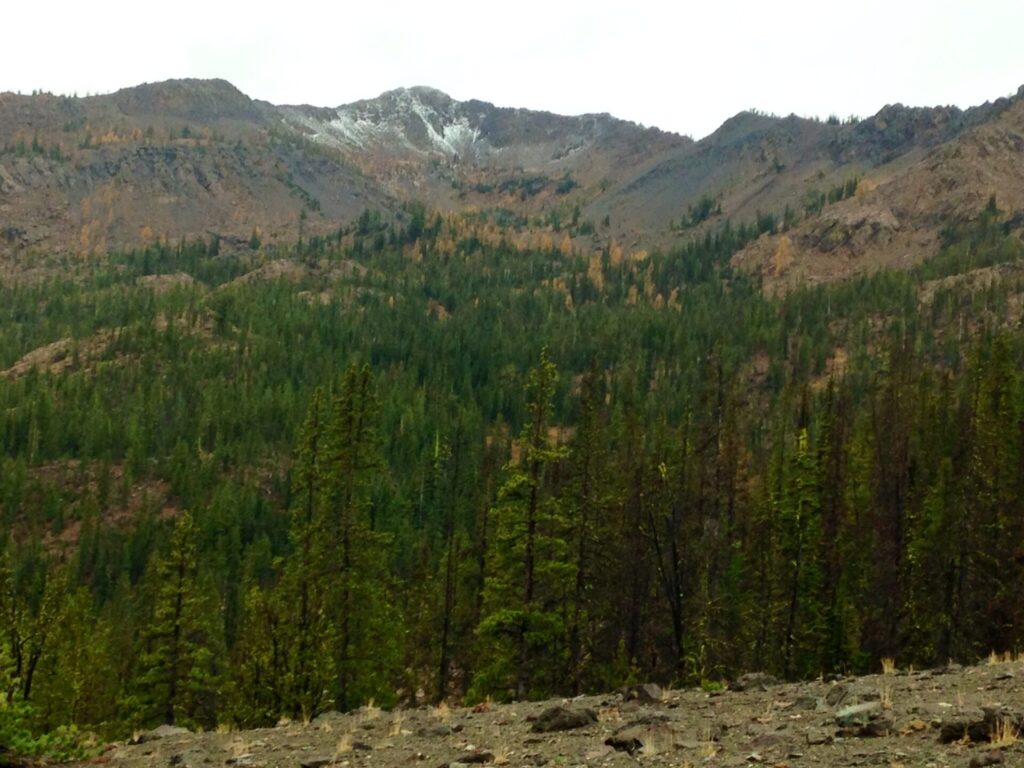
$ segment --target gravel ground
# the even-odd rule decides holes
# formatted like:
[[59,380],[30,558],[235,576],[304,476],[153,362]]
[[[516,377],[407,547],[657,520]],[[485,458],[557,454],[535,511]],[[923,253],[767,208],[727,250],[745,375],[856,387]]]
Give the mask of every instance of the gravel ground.
[[326,713],[309,724],[282,724],[275,728],[233,732],[191,733],[165,726],[138,737],[133,744],[114,744],[91,763],[127,768],[235,766],[242,768],[396,768],[403,767],[450,768],[487,764],[515,766],[784,766],[876,766],[936,768],[944,766],[1024,765],[1024,743],[1015,743],[1024,721],[1024,661],[922,671],[895,671],[890,674],[782,685],[764,675],[745,675],[727,691],[661,690],[654,686],[640,686],[608,695],[503,705],[483,705],[473,708],[425,707],[388,712],[366,707],[348,714]]

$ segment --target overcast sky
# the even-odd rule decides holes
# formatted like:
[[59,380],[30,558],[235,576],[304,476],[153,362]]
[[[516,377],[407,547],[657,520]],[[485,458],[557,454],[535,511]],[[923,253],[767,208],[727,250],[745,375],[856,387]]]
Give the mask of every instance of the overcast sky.
[[448,0],[441,2],[388,2],[381,0],[264,3],[179,0],[151,3],[135,0],[55,2],[11,2],[4,7],[0,52],[0,92],[41,90],[82,95],[176,77],[222,77],[251,96],[273,102],[335,106],[401,86],[432,85],[459,99],[479,98],[493,103],[566,113],[607,112],[634,121],[700,137],[740,110],[754,108],[780,114],[866,116],[887,103],[973,105],[1015,92],[1024,81],[1024,0],[881,0],[742,2],[735,0],[672,1]]

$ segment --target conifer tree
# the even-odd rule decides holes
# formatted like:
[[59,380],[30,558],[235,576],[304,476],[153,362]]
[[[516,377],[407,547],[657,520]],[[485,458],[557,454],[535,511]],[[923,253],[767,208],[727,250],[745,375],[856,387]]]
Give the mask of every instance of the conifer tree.
[[[549,437],[552,404],[558,373],[545,348],[537,366],[530,371],[527,384],[528,418],[520,440],[520,456],[506,467],[507,475],[493,513],[497,521],[491,568],[485,584],[485,610],[477,632],[490,641],[488,669],[480,671],[480,688],[524,700],[533,692],[543,673],[561,675],[565,660],[557,650],[564,635],[563,601],[571,580],[572,566],[564,540],[566,525],[558,500],[552,492],[550,472],[567,451],[551,444]],[[537,651],[546,650],[542,666]]]
[[572,446],[572,480],[567,512],[573,550],[574,583],[568,629],[569,671],[570,690],[578,695],[585,685],[589,660],[592,655],[593,634],[590,625],[600,614],[595,586],[595,575],[601,566],[597,554],[601,541],[607,540],[609,533],[607,516],[608,496],[606,475],[602,470],[608,460],[606,446],[607,436],[603,403],[602,373],[597,369],[596,362],[592,360],[591,369],[583,380],[580,398],[580,416],[577,434]]
[[176,521],[167,554],[157,558],[153,571],[155,594],[151,621],[143,632],[144,647],[141,659],[142,671],[137,683],[139,707],[138,716],[142,722],[159,721],[170,724],[196,724],[211,728],[216,722],[216,707],[219,681],[217,663],[221,640],[212,621],[216,616],[200,579],[196,548],[196,530],[192,515],[186,512]]
[[820,504],[817,467],[806,428],[798,432],[795,450],[788,466],[784,496],[778,500],[778,518],[780,531],[781,591],[784,601],[781,623],[781,669],[786,676],[805,676],[820,670],[817,657],[821,647],[820,629],[822,612],[820,603],[821,571],[819,559],[821,540]]
[[333,565],[327,560],[331,547],[322,501],[322,484],[327,443],[328,416],[323,389],[318,388],[313,395],[299,440],[297,460],[294,472],[291,537],[294,553],[287,566],[277,597],[286,620],[281,628],[291,640],[287,655],[289,660],[287,693],[289,714],[308,720],[317,715],[326,704],[325,697],[331,686],[333,654],[328,645],[330,638],[327,598],[324,587]]
[[365,699],[385,700],[389,693],[387,678],[396,649],[389,623],[387,548],[389,537],[374,530],[369,491],[381,468],[376,428],[378,408],[370,367],[352,365],[347,369],[330,408],[319,481],[324,514],[322,529],[325,534],[324,570],[326,611],[334,644],[334,707],[345,711]]

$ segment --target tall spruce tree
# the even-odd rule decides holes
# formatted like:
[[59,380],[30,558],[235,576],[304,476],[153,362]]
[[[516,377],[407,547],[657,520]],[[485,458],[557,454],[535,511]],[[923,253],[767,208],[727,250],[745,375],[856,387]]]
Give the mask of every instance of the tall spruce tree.
[[334,666],[333,701],[336,708],[344,711],[370,698],[385,702],[394,695],[388,684],[396,651],[389,598],[388,536],[373,529],[370,489],[382,467],[377,436],[378,406],[370,367],[353,365],[346,370],[330,408],[319,478],[323,515],[325,608],[333,644]]
[[565,622],[562,610],[571,582],[573,568],[565,539],[567,525],[559,501],[553,492],[551,473],[557,463],[567,455],[565,449],[552,444],[550,434],[552,401],[557,383],[557,371],[545,347],[537,366],[528,373],[528,420],[520,437],[519,456],[511,461],[493,513],[497,523],[489,572],[486,580],[484,615],[477,632],[489,641],[487,668],[478,673],[477,693],[490,692],[522,700],[550,687],[553,679],[561,678],[565,665]]
[[196,529],[192,514],[186,512],[176,521],[167,554],[157,558],[153,567],[151,584],[155,591],[151,620],[142,632],[143,648],[140,660],[141,673],[137,681],[138,706],[136,716],[141,723],[163,722],[169,724],[199,725],[208,729],[216,724],[217,700],[220,682],[218,665],[222,640],[218,633],[217,615],[208,591],[201,582],[196,549]]

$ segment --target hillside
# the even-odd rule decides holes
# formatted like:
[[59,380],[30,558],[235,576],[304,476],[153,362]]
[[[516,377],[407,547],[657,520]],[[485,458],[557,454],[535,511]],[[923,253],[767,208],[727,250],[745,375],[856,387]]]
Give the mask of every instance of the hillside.
[[[771,289],[785,289],[804,284],[845,278],[884,267],[909,268],[938,252],[944,229],[975,219],[991,201],[1014,222],[1010,226],[1020,229],[1024,224],[1024,165],[1024,87],[1014,99],[1001,101],[986,112],[986,119],[933,148],[893,174],[868,173],[855,196],[827,207],[818,215],[781,234],[759,240],[734,258],[737,266],[758,271]],[[965,127],[976,121],[966,120],[960,124]]]
[[[911,264],[936,251],[936,222],[950,215],[971,216],[975,199],[998,198],[1015,207],[1021,195],[1021,153],[1014,149],[1020,98],[1003,99],[968,110],[887,106],[868,119],[839,123],[741,112],[700,142],[602,115],[571,117],[499,107],[479,100],[460,102],[427,87],[400,89],[341,107],[279,106],[253,101],[225,81],[180,81],[150,84],[89,98],[0,95],[0,253],[97,253],[165,240],[217,236],[228,246],[242,246],[256,234],[269,244],[336,232],[368,209],[397,214],[412,201],[448,214],[475,212],[521,221],[537,232],[557,232],[570,220],[574,248],[596,253],[613,243],[630,251],[670,248],[716,229],[728,218],[735,224],[769,214],[795,231],[788,239],[759,243],[736,263],[767,275],[769,283],[829,279],[857,272],[858,266]],[[807,202],[855,178],[873,195],[826,210]],[[971,178],[971,192],[961,191],[958,205],[925,190],[947,188]],[[783,282],[763,265],[789,259],[800,262]],[[928,179],[928,162],[945,170],[946,178]]]
[[[176,81],[81,100],[2,96],[0,114],[14,137],[0,158],[6,245],[0,268],[0,762],[77,757],[89,740],[120,741],[167,724],[205,733],[115,748],[107,761],[279,763],[286,752],[315,764],[437,758],[511,761],[524,757],[526,717],[560,696],[603,713],[576,734],[542,742],[533,764],[633,759],[602,744],[642,714],[603,692],[640,680],[674,688],[648,735],[619,743],[645,760],[752,762],[954,762],[981,749],[936,741],[948,719],[1016,696],[999,665],[952,671],[1024,648],[1024,248],[1020,167],[1024,101],[1019,96],[970,111],[889,107],[869,121],[821,122],[744,113],[698,143],[603,116],[566,117],[502,109],[417,88],[329,110],[255,103],[224,82]],[[406,710],[392,736],[375,708],[427,701],[482,705],[482,712],[453,714],[467,741],[427,721],[448,715]],[[760,694],[705,695],[754,669],[793,684]],[[876,715],[860,726],[835,722],[844,694]],[[928,672],[859,681],[891,661]],[[720,706],[728,732],[693,741]],[[158,210],[168,231],[149,226]]]
[[128,89],[111,95],[76,99],[60,97],[0,95],[0,136],[4,137],[0,158],[0,248],[7,252],[89,254],[171,239],[221,236],[226,243],[247,241],[255,230],[269,240],[296,237],[310,217],[309,229],[326,229],[325,220],[351,220],[367,207],[388,207],[390,199],[373,183],[337,158],[314,151],[289,133],[274,132],[275,112],[270,106],[254,103],[224,81],[180,81]]

